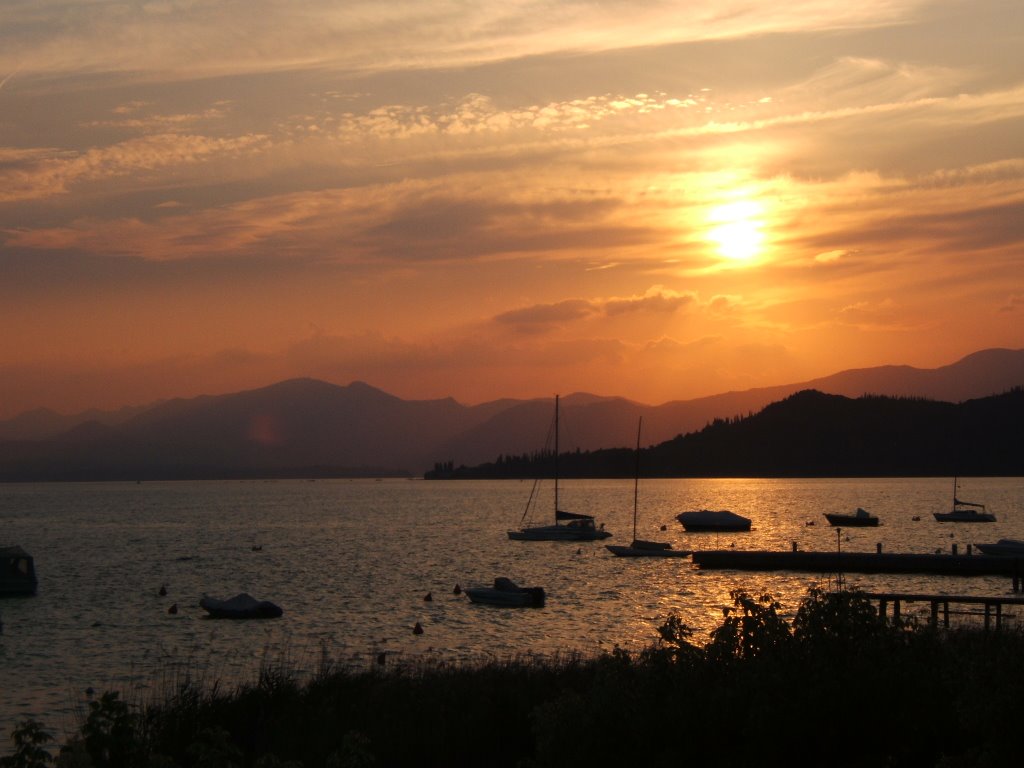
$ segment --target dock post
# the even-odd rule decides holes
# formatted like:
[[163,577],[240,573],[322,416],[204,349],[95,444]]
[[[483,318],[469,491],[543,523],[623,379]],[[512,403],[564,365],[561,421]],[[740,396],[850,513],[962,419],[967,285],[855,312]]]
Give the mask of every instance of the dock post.
[[931,602],[931,622],[933,627],[938,628],[938,601],[933,599]]
[[984,628],[986,632],[990,630],[990,605],[987,601],[984,606]]
[[973,551],[972,544],[969,543],[967,546],[967,555],[969,556],[973,555]]
[[951,552],[954,557],[958,554],[958,545],[954,542],[951,547]]
[[876,543],[876,554],[881,554],[882,552],[882,544],[883,543],[880,542]]
[[798,546],[796,541],[792,541],[792,552],[797,552],[798,550]]
[[884,620],[886,618],[887,600],[883,597],[879,597],[879,617]]
[[949,604],[948,600],[943,602],[943,609],[944,627],[948,629],[949,627]]
[[900,599],[896,598],[893,602],[893,618],[896,623],[900,620]]

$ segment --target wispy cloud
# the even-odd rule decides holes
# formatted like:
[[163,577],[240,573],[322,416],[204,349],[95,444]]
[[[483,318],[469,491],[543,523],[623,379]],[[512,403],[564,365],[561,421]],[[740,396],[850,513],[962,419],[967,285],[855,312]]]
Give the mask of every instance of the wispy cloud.
[[0,14],[0,71],[9,60],[24,60],[26,70],[40,72],[116,71],[205,74],[269,71],[295,66],[340,67],[356,70],[455,66],[564,51],[602,51],[643,40],[645,45],[794,31],[870,27],[907,18],[923,5],[920,0],[873,0],[847,5],[825,0],[769,5],[753,0],[733,2],[725,14],[719,1],[653,2],[639,7],[626,0],[608,0],[604,2],[525,0],[495,4],[482,0],[423,3],[356,0],[342,4],[318,0],[304,3],[300,12],[292,5],[266,0],[254,0],[239,14],[235,3],[162,0],[129,5],[110,0],[68,5],[57,0],[7,0]]
[[147,173],[169,170],[225,157],[250,156],[266,148],[266,136],[250,135],[227,138],[218,138],[176,133],[163,133],[141,137],[105,147],[78,152],[63,150],[6,151],[11,155],[18,154],[16,165],[0,168],[0,202],[31,200],[66,193],[76,184],[132,177],[144,179]]

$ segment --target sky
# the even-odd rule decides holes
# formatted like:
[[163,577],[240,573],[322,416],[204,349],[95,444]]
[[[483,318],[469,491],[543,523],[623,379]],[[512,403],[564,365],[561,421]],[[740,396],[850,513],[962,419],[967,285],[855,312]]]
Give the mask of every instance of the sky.
[[1024,348],[1024,4],[1017,0],[795,0],[785,4],[746,0],[505,0],[501,3],[472,0],[3,0],[0,11],[0,419],[40,406],[66,413],[255,388],[302,375],[344,384],[358,379],[406,399],[453,397],[463,403],[584,391],[656,404],[893,363],[935,368],[989,347]]

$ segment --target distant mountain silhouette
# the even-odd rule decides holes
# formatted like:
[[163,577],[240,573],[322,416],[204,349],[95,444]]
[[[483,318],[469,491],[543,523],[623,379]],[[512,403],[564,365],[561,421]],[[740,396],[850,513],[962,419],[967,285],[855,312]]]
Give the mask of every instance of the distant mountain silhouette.
[[[277,476],[418,475],[438,461],[471,466],[493,461],[498,457],[527,454],[540,448],[551,419],[552,400],[501,400],[468,407],[449,399],[405,401],[359,381],[343,386],[311,379],[296,379],[245,392],[165,401],[151,406],[63,417],[40,409],[0,423],[0,480],[131,479]],[[562,397],[562,446],[567,450],[591,451],[633,444],[638,416],[643,416],[645,441],[654,445],[700,429],[716,420],[750,415],[798,391],[811,389],[855,398],[865,394],[909,396],[956,402],[1003,392],[1024,383],[1024,350],[985,350],[952,365],[930,370],[893,366],[846,371],[809,382],[648,406],[622,398],[578,393]]]
[[[854,399],[806,389],[747,417],[715,420],[703,429],[643,450],[640,462],[644,476],[685,477],[825,477],[983,475],[1024,476],[1024,388],[1017,388],[1005,393],[955,404],[925,399],[864,396]],[[635,456],[628,448],[562,453],[558,472],[565,477],[629,477],[634,472]],[[553,454],[535,452],[520,456],[503,456],[499,461],[472,467],[445,467],[442,476],[469,479],[549,476],[553,471]]]

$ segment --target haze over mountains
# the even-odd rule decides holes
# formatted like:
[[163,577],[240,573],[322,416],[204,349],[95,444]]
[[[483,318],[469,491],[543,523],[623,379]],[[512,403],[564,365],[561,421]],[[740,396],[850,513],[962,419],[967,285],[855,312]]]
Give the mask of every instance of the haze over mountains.
[[[474,466],[502,455],[529,453],[540,448],[552,417],[552,400],[500,400],[469,407],[450,399],[406,401],[359,382],[341,386],[310,379],[294,379],[251,391],[165,402],[111,413],[94,412],[64,417],[48,411],[33,411],[0,424],[0,480],[189,478],[204,477],[405,474],[420,475],[439,460]],[[953,403],[994,394],[1024,385],[1024,350],[992,349],[974,353],[953,364],[932,370],[898,366],[850,370],[810,381],[650,406],[619,398],[576,393],[562,397],[562,450],[622,447],[633,444],[638,416],[644,417],[644,444],[654,445],[700,429],[713,420],[755,412],[798,391],[810,389],[854,398],[865,394],[919,397]]]

